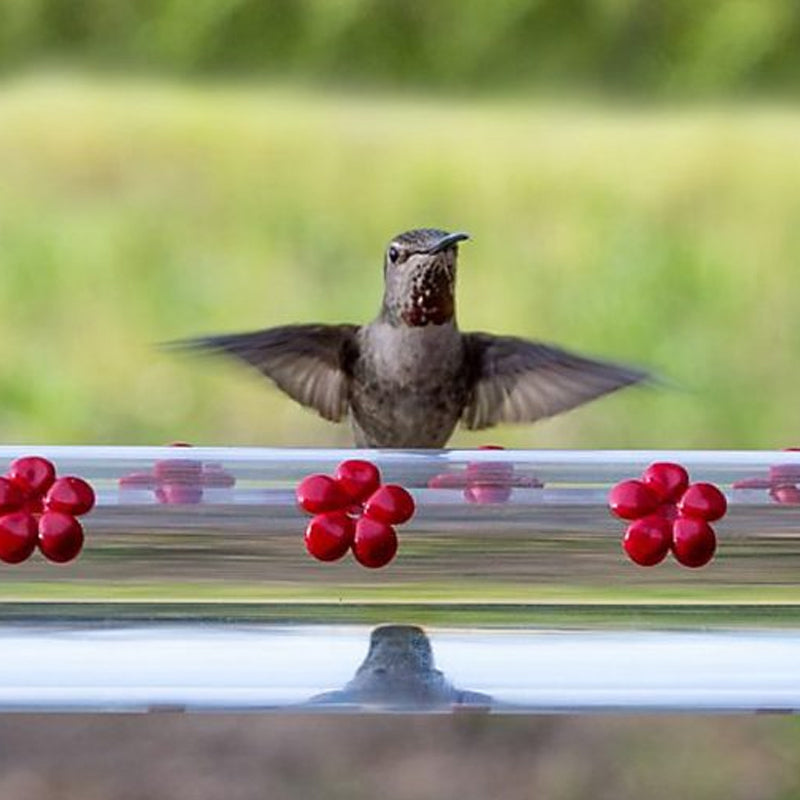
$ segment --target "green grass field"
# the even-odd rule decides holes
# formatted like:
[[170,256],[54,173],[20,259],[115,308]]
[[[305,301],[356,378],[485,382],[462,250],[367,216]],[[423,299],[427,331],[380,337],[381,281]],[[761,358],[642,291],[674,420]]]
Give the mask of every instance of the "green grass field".
[[670,386],[624,393],[536,426],[458,435],[453,443],[471,447],[489,441],[521,447],[650,447],[777,448],[798,444],[800,322],[797,265],[800,258],[800,110],[760,107],[643,110],[482,100],[477,102],[313,92],[285,87],[243,88],[38,76],[6,81],[0,91],[0,440],[10,443],[161,443],[180,438],[203,444],[345,445],[350,435],[286,400],[255,374],[232,364],[160,353],[154,345],[164,340],[299,321],[367,321],[376,311],[380,294],[382,247],[400,229],[430,225],[470,231],[474,240],[463,246],[459,284],[461,326],[534,337],[652,367]]

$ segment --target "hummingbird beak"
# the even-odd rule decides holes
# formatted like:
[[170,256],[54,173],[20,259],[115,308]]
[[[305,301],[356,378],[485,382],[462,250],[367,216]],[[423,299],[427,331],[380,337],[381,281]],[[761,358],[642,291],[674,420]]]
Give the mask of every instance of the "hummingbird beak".
[[443,237],[430,248],[427,251],[428,254],[435,254],[450,248],[460,241],[469,239],[469,235],[463,232],[455,232],[447,235]]

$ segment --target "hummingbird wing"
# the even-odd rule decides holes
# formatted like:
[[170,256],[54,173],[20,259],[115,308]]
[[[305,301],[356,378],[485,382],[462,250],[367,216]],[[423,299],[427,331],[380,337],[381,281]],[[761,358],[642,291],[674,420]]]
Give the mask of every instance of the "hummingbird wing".
[[584,357],[553,346],[514,337],[502,337],[481,333],[472,333],[464,335],[467,361],[472,371],[470,378],[470,394],[461,420],[468,429],[481,429],[503,422],[530,422],[562,412],[625,386],[640,382],[650,377],[646,371]]
[[209,336],[178,343],[182,347],[232,355],[253,366],[270,379],[287,394],[301,404],[315,409],[322,417],[335,422],[341,421],[348,411],[350,367],[357,354],[356,325],[288,325],[249,333]]

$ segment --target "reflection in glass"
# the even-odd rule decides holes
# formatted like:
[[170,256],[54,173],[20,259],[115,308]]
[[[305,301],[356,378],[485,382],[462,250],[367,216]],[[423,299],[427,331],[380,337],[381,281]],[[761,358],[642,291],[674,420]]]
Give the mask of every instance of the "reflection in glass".
[[388,624],[375,628],[371,633],[368,653],[351,681],[342,689],[317,695],[310,702],[317,705],[352,704],[413,710],[453,706],[471,706],[487,708],[492,704],[492,698],[486,694],[455,688],[440,670],[435,668],[433,652],[429,638],[423,630],[417,626]]

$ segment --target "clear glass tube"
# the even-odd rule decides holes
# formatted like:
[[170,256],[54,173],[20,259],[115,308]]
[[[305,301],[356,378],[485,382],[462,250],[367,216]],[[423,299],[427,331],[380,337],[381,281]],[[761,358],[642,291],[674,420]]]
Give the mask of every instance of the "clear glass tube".
[[[379,451],[229,448],[0,447],[0,472],[18,455],[35,454],[52,458],[60,474],[79,474],[95,486],[99,505],[83,519],[88,539],[78,560],[58,566],[36,554],[20,565],[2,565],[0,710],[144,710],[153,708],[310,710],[446,710],[465,707],[502,711],[671,709],[782,711],[800,709],[800,500],[790,490],[800,476],[800,452],[488,451]],[[399,552],[387,568],[366,570],[349,557],[334,563],[317,562],[306,553],[302,536],[309,517],[296,509],[294,487],[307,473],[332,473],[339,461],[358,456],[377,463],[386,482],[400,483],[414,494],[418,513],[398,530]],[[728,496],[729,514],[714,524],[719,542],[716,558],[701,570],[683,568],[670,559],[652,568],[636,567],[619,547],[626,523],[609,515],[606,494],[616,481],[637,476],[653,461],[677,461],[689,470],[693,481],[714,481]],[[487,471],[507,485],[497,492],[471,493],[475,476]]]

